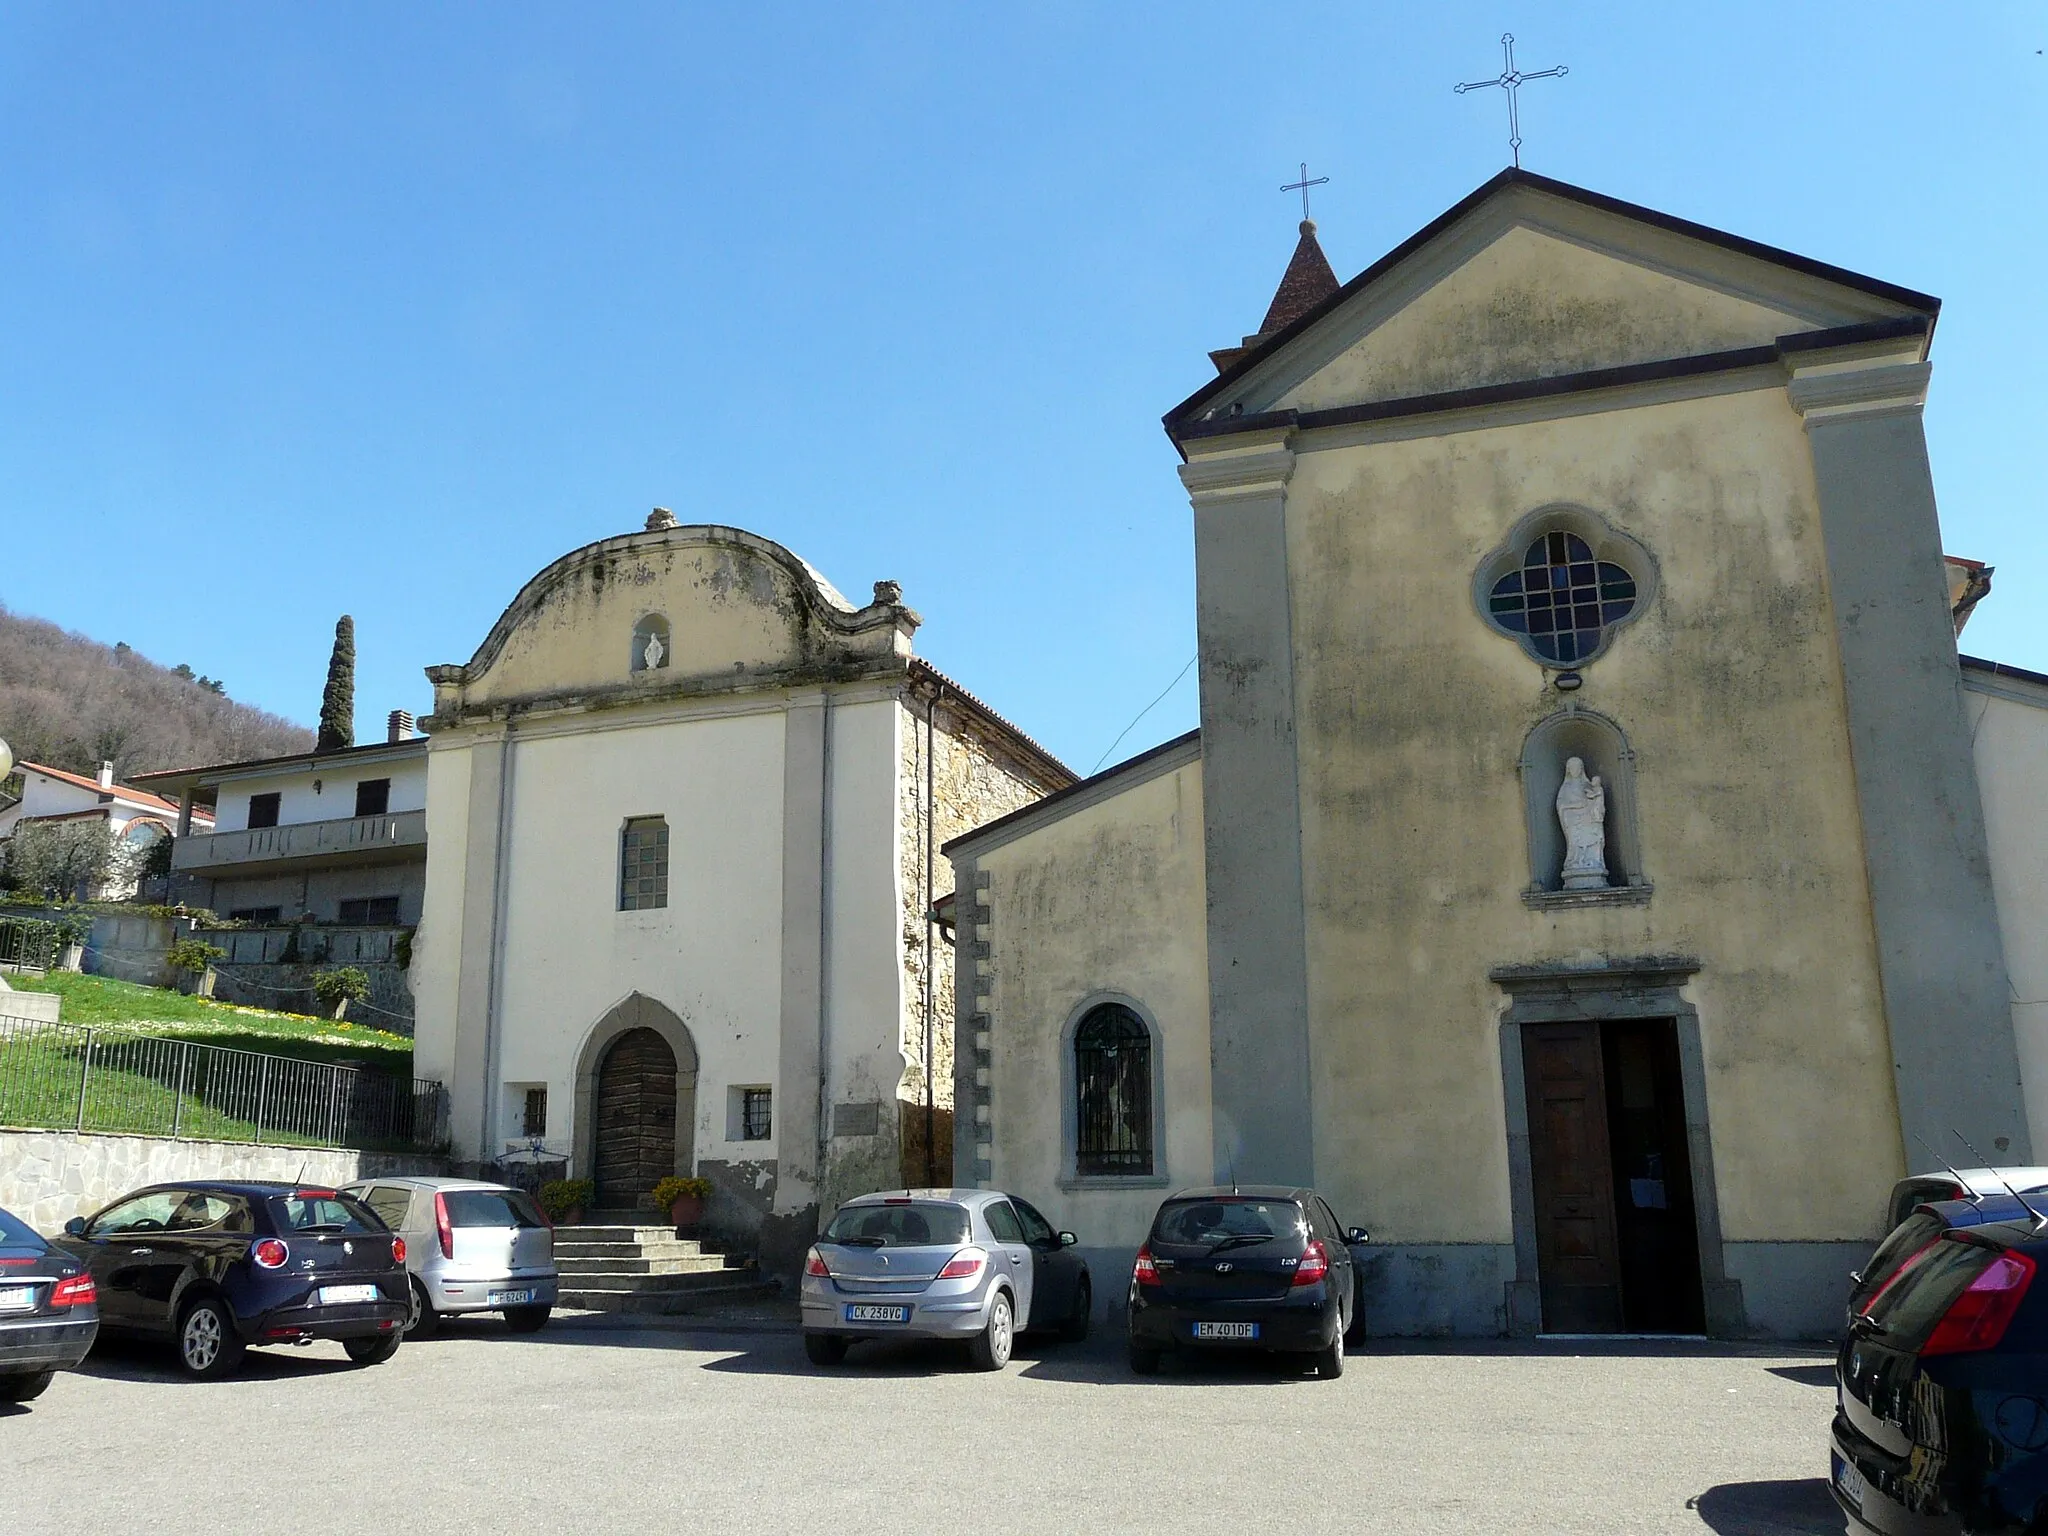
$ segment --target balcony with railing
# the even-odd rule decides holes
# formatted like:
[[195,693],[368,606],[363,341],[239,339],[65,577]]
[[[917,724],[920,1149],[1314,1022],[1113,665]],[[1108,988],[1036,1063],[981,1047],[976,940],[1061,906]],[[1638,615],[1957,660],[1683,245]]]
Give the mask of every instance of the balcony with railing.
[[316,863],[356,862],[373,863],[423,857],[426,840],[425,812],[418,810],[186,836],[176,841],[172,862],[174,872],[218,876],[230,869],[251,871]]

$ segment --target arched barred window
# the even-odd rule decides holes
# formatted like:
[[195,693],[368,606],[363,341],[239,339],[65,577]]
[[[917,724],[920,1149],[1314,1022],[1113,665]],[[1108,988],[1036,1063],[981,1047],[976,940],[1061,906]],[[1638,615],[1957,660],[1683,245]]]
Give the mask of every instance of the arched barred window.
[[1145,1024],[1131,1008],[1107,1002],[1091,1010],[1076,1027],[1073,1038],[1076,1100],[1076,1173],[1083,1176],[1150,1175],[1154,1166],[1154,1140],[1152,1040]]

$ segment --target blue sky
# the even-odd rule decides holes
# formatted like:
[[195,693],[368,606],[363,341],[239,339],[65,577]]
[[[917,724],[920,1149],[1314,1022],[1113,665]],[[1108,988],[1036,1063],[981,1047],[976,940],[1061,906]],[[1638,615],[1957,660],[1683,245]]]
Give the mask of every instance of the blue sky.
[[[1498,71],[1500,32],[1514,30],[1523,67],[1571,67],[1523,92],[1530,168],[1942,296],[1928,424],[1948,547],[2000,568],[1965,648],[2048,671],[2048,551],[2038,459],[2044,403],[2048,13],[2036,5],[1019,5],[185,6],[3,0],[0,25],[0,602],[224,679],[233,695],[311,722],[337,613],[357,619],[359,730],[429,701],[422,666],[466,659],[525,579],[569,548],[638,526],[652,504],[789,543],[855,599],[892,577],[927,620],[918,648],[1084,772],[1194,653],[1189,512],[1158,417],[1211,374],[1204,353],[1255,327],[1292,247],[1299,204],[1277,188],[1310,161],[1324,246],[1347,278],[1498,170],[1507,158],[1500,93],[1455,97],[1451,84]],[[1192,674],[1122,742],[1121,757],[1194,724]]]

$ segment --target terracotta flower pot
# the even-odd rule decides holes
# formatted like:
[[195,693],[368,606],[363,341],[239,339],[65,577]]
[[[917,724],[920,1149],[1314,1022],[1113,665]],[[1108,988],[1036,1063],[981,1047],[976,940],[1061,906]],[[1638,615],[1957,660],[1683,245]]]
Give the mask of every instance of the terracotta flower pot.
[[672,1224],[678,1228],[695,1227],[703,1220],[704,1200],[697,1196],[682,1196],[670,1204],[669,1213]]
[[584,1206],[578,1205],[568,1209],[561,1218],[561,1225],[579,1225],[583,1223],[585,1215]]

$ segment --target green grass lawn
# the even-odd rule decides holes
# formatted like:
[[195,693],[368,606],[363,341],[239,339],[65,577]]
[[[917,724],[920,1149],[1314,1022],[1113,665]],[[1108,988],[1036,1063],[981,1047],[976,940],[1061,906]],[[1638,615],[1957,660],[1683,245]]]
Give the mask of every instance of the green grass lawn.
[[60,998],[63,1024],[112,1028],[204,1044],[290,1056],[304,1060],[358,1064],[382,1071],[412,1074],[412,1039],[365,1024],[268,1011],[192,997],[170,989],[148,987],[100,976],[54,972],[40,977],[9,974],[7,983],[18,991],[56,993]]
[[[224,1004],[101,977],[55,973],[42,977],[8,976],[16,990],[54,993],[62,997],[62,1029],[16,1029],[0,1042],[0,1125],[290,1144],[403,1145],[411,1113],[412,1042],[405,1037],[359,1025]],[[334,1062],[362,1067],[377,1075],[338,1079],[315,1065]],[[186,1044],[260,1053],[257,1058],[183,1049]],[[86,1041],[77,1026],[92,1028],[88,1079]]]

